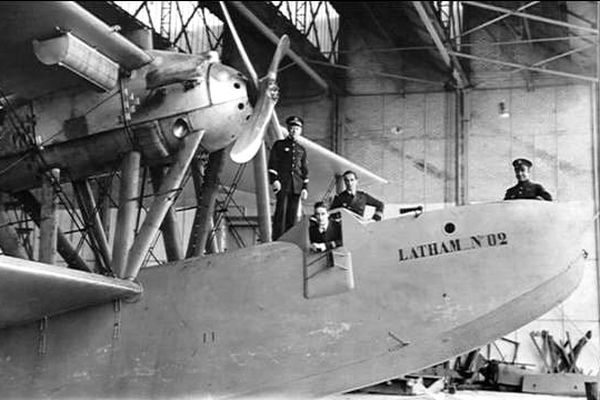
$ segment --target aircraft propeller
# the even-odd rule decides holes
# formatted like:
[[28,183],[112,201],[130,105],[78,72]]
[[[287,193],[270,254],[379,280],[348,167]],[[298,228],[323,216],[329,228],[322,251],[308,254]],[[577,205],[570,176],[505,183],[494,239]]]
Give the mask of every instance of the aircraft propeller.
[[[279,96],[279,89],[276,82],[277,72],[278,67],[285,54],[289,48],[290,41],[288,35],[283,35],[280,39],[274,54],[267,74],[259,80],[255,70],[248,56],[226,7],[225,3],[221,1],[220,5],[233,37],[234,41],[249,74],[251,83],[255,90],[259,90],[259,96],[255,106],[252,121],[251,129],[241,134],[236,141],[231,149],[230,156],[233,161],[241,164],[250,161],[255,155],[262,144],[267,125],[271,121],[273,125],[277,125],[277,118],[272,118],[275,112],[274,108]],[[280,126],[274,126],[274,129],[278,130]]]

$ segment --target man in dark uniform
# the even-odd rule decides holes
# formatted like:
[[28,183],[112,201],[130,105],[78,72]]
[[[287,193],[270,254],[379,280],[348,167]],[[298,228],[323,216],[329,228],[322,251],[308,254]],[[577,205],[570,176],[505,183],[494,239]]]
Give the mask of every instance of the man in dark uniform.
[[273,240],[277,239],[295,224],[299,206],[300,198],[306,199],[308,194],[308,172],[305,148],[298,143],[295,138],[301,135],[303,127],[303,120],[296,116],[291,116],[286,119],[289,135],[284,139],[276,141],[271,149],[268,166],[270,182],[277,200],[273,224]]
[[524,199],[534,199],[552,201],[552,196],[545,190],[541,184],[530,182],[530,170],[532,166],[532,162],[526,159],[520,158],[513,161],[512,165],[513,165],[516,178],[518,182],[516,185],[508,189],[503,200]]
[[337,195],[334,199],[331,205],[331,209],[342,207],[346,208],[361,216],[364,216],[364,210],[367,205],[375,207],[375,212],[372,218],[373,220],[377,221],[381,220],[383,215],[384,203],[364,192],[357,190],[358,179],[355,172],[349,170],[343,174],[343,178],[346,188],[346,190]]
[[331,220],[326,206],[324,202],[319,201],[314,204],[314,215],[311,219],[309,230],[310,247],[313,252],[322,252],[342,246],[342,239],[341,226],[337,221]]

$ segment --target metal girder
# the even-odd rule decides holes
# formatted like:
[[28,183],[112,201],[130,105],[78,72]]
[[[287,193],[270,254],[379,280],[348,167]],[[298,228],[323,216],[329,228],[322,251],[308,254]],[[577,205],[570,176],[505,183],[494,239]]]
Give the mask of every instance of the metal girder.
[[170,168],[161,185],[158,194],[155,198],[149,210],[137,236],[135,239],[128,256],[124,275],[127,279],[132,280],[136,278],[145,257],[151,246],[154,239],[157,234],[166,214],[176,199],[176,195],[185,174],[198,148],[205,130],[191,132],[181,141],[179,150],[174,163]]
[[[546,64],[561,58],[586,50],[592,47],[596,46],[596,44],[589,44],[584,46],[564,52],[560,54],[553,56],[537,62],[531,65],[531,67],[538,67]],[[524,70],[524,68],[519,68],[509,72],[514,73]]]
[[[276,45],[279,40],[279,36],[276,34],[255,15],[240,1],[232,1],[230,4],[239,12],[256,28],[273,43]],[[288,50],[286,54],[288,56],[305,72],[321,87],[327,91],[329,88],[329,84],[315,71],[296,53],[292,50]]]
[[403,75],[385,72],[375,71],[371,69],[354,67],[339,64],[335,64],[325,63],[320,61],[310,60],[309,62],[313,64],[326,66],[330,68],[334,68],[348,70],[359,71],[371,74],[371,75],[397,79],[402,80],[421,83],[443,86],[444,82],[411,77]]
[[434,42],[444,61],[451,70],[458,87],[462,88],[469,84],[469,80],[460,63],[457,58],[450,53],[447,47],[449,42],[448,38],[442,38],[443,32],[436,19],[430,16],[434,15],[429,8],[429,5],[420,1],[413,1],[412,3],[414,7]]
[[493,59],[491,59],[452,51],[451,54],[452,54],[458,57],[464,58],[506,66],[539,72],[545,73],[553,75],[576,79],[584,80],[590,82],[597,82],[599,78],[559,71],[540,68],[514,63],[507,62]]
[[530,14],[512,10],[496,6],[490,4],[473,1],[462,1],[461,3],[463,4],[481,8],[512,15],[530,19],[535,21],[542,22],[559,26],[568,28],[570,29],[596,33],[597,29],[593,28],[575,25],[565,22]]
[[460,34],[459,37],[463,37],[470,34],[482,29],[493,24],[511,16],[515,15],[515,13],[526,10],[526,9],[531,7],[541,2],[539,1],[533,1],[526,4],[507,14],[494,18],[479,25]]

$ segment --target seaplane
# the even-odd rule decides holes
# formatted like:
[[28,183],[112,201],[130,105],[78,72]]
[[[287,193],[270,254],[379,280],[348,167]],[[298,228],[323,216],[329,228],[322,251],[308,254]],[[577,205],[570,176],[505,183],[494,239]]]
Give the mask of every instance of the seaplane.
[[[406,374],[475,349],[522,326],[556,306],[574,291],[582,277],[580,238],[585,219],[567,204],[520,200],[451,207],[435,211],[407,213],[369,223],[342,209],[343,245],[328,257],[310,252],[306,216],[279,240],[216,254],[202,254],[203,243],[184,256],[179,242],[170,239],[169,262],[142,268],[145,257],[161,229],[167,243],[174,202],[185,175],[201,150],[211,155],[228,153],[233,166],[258,158],[274,118],[277,67],[287,50],[287,39],[282,37],[265,79],[253,82],[221,62],[215,53],[194,55],[155,50],[129,39],[74,2],[5,2],[0,5],[0,29],[3,39],[0,61],[1,116],[0,139],[0,189],[6,199],[0,210],[0,335],[0,384],[3,398],[161,398],[318,397],[352,390]],[[93,266],[81,258],[56,224],[56,198],[67,183],[80,200],[76,209],[86,215],[88,235],[98,257]],[[98,212],[93,184],[116,168],[120,177],[117,223],[111,247]],[[310,157],[322,163],[322,169],[313,168],[311,183],[348,169],[357,170],[362,179],[383,179],[304,138]],[[40,228],[39,259],[31,259],[8,216],[9,203],[17,203]],[[136,210],[145,204],[139,200],[140,168],[156,169],[156,190],[139,229],[135,230]],[[252,90],[258,93],[256,103],[249,100]],[[205,214],[198,225],[210,225]],[[68,267],[56,265],[59,255]]]

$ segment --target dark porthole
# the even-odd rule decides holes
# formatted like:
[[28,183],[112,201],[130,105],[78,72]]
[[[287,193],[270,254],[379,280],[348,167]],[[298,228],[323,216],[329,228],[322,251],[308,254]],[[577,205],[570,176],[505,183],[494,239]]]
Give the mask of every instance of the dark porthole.
[[238,109],[241,110],[245,109],[244,108],[244,104],[243,103],[239,103],[238,105]]
[[234,88],[238,89],[241,88],[241,85],[237,82],[234,83]]
[[448,223],[446,223],[445,227],[444,225],[444,230],[447,234],[451,234],[455,232],[456,228],[454,224],[450,222]]

